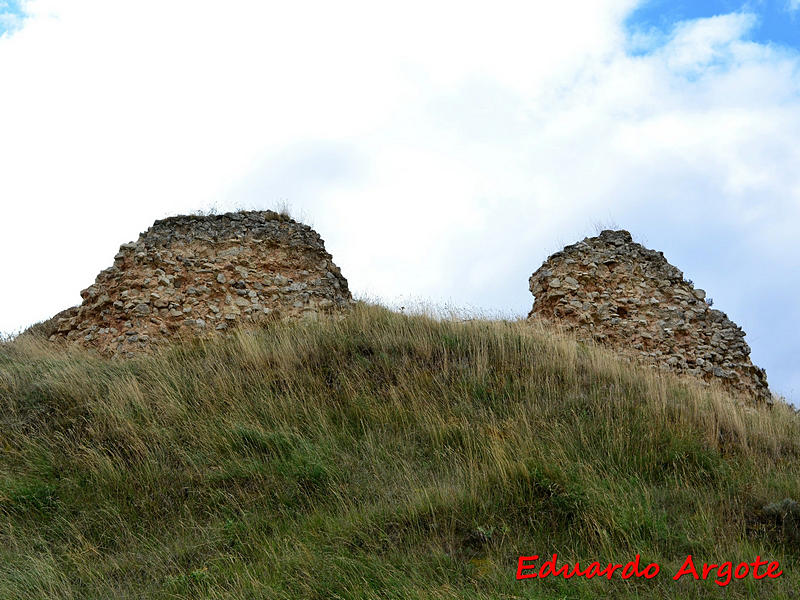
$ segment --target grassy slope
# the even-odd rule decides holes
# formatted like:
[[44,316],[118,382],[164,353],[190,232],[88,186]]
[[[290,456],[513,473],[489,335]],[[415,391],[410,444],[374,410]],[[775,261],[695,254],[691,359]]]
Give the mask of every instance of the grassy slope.
[[[65,353],[25,337],[0,347],[0,598],[583,598],[606,597],[671,598],[728,597],[794,598],[800,586],[800,549],[783,528],[763,517],[762,505],[800,494],[800,425],[789,409],[757,410],[734,406],[726,396],[639,368],[524,323],[436,321],[361,305],[346,320],[299,324],[272,324],[225,340],[175,347],[161,355],[129,361],[107,361],[76,352]],[[514,580],[517,555],[556,553],[568,560],[628,561],[637,553],[661,565],[663,573],[653,580]],[[756,554],[781,561],[785,576],[773,581],[736,581],[724,589],[711,583],[669,579],[689,552],[704,561],[753,560]]]

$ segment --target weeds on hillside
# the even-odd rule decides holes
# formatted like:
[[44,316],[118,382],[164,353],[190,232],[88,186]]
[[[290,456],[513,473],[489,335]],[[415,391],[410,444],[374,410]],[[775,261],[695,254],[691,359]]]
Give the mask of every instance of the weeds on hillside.
[[[105,360],[78,350],[63,350],[31,335],[0,346],[0,598],[444,598],[737,597],[790,598],[798,586],[798,548],[787,527],[763,506],[800,496],[800,424],[792,409],[778,404],[772,410],[737,403],[722,391],[637,366],[533,323],[477,320],[466,322],[393,312],[360,303],[349,316],[309,322],[274,322],[221,339],[189,342],[130,361]],[[723,589],[708,581],[560,581],[516,582],[514,576],[518,555],[556,552],[566,560],[628,561],[637,553],[668,571],[691,553],[708,561],[752,559],[758,554],[780,560],[786,575],[770,582],[737,581]]]

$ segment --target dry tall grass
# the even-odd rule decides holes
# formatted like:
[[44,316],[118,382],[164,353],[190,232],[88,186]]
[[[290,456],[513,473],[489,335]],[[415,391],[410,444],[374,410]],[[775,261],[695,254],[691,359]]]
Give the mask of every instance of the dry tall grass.
[[[624,362],[615,355],[530,323],[480,320],[466,322],[400,314],[362,303],[347,318],[293,323],[272,323],[218,340],[185,343],[133,361],[108,361],[77,350],[64,351],[30,335],[0,346],[0,598],[449,598],[736,597],[791,598],[799,586],[798,543],[787,524],[765,515],[762,506],[789,497],[800,498],[800,422],[789,407],[757,408],[736,402],[724,392]],[[566,560],[628,561],[636,554],[660,564],[665,575],[651,581],[514,580],[517,555],[557,553]],[[768,556],[781,561],[785,576],[771,581],[737,581],[723,589],[708,582],[671,581],[669,577],[689,553],[711,562]]]

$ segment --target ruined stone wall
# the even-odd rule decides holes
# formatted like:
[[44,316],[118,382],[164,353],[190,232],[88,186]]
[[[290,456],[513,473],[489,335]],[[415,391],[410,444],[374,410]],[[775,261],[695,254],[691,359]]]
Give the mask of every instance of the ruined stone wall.
[[203,336],[223,331],[240,322],[250,322],[269,317],[306,317],[347,308],[352,301],[347,282],[324,248],[323,239],[309,227],[272,211],[256,211],[207,216],[179,216],[157,221],[133,243],[122,244],[112,266],[98,274],[94,284],[81,292],[83,304],[57,314],[55,333],[49,338],[53,341],[65,340],[96,349],[106,355],[129,355],[147,350],[177,336]]
[[681,271],[668,263],[661,252],[653,251],[633,242],[629,232],[605,230],[597,237],[587,238],[552,255],[529,279],[530,289],[536,298],[528,318],[544,318],[559,321],[585,339],[592,339],[665,368],[710,380],[718,380],[730,389],[761,400],[770,400],[765,371],[752,364],[749,357],[750,349],[744,339],[745,333],[722,312],[711,308],[705,300],[705,292],[684,279]]

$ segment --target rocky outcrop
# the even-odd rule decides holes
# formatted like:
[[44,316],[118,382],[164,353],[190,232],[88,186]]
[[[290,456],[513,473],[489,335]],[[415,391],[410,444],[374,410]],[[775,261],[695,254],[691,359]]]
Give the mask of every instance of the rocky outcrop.
[[764,370],[753,365],[749,359],[750,348],[744,340],[745,333],[722,312],[711,308],[703,290],[694,288],[680,270],[668,263],[661,252],[650,250],[633,241],[629,232],[605,230],[597,237],[587,238],[552,255],[530,278],[530,290],[536,298],[528,319],[543,318],[558,321],[584,339],[590,338],[621,351],[671,370],[721,382],[731,390],[762,400],[771,400]]
[[58,314],[51,341],[65,340],[96,349],[106,355],[129,355],[147,350],[177,336],[204,336],[224,331],[239,323],[277,317],[314,317],[320,313],[346,309],[352,301],[347,282],[324,248],[323,239],[309,227],[271,210],[207,216],[179,216],[157,221],[134,242],[123,244],[110,267],[99,274],[94,284],[81,292],[82,304]]

